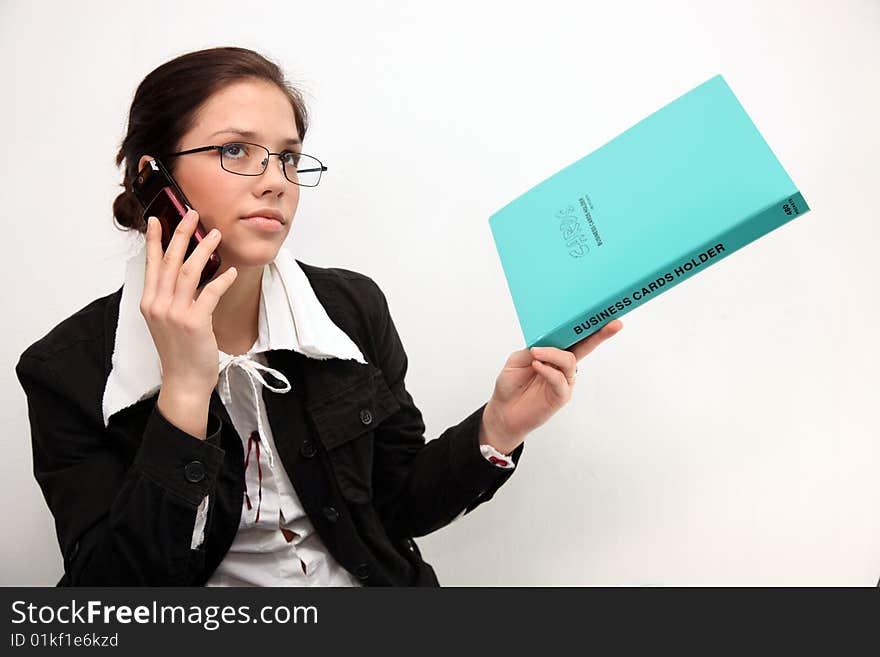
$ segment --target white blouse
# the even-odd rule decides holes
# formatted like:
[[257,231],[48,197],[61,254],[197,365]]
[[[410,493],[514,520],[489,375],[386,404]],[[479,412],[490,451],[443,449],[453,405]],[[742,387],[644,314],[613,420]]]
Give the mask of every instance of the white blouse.
[[[333,558],[314,529],[277,454],[270,423],[266,420],[266,409],[261,390],[263,386],[277,393],[287,392],[292,388],[283,373],[268,367],[265,353],[255,353],[253,347],[247,354],[239,356],[220,353],[221,368],[218,392],[243,443],[245,456],[245,494],[238,531],[225,557],[206,583],[206,586],[360,586],[359,581]],[[207,495],[200,506],[193,535],[193,549],[201,543],[209,500]],[[282,382],[280,386],[272,386],[272,378]]]

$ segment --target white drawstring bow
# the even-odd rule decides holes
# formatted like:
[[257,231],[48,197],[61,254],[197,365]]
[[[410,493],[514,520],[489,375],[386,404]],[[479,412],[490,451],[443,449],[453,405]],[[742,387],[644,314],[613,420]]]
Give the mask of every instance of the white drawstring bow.
[[[229,371],[232,366],[237,366],[246,373],[254,395],[254,400],[257,416],[257,423],[262,445],[268,456],[270,467],[274,467],[274,457],[267,440],[263,440],[264,434],[259,399],[259,391],[254,379],[258,380],[268,389],[277,393],[283,393],[291,390],[290,382],[283,373],[275,369],[265,366],[257,361],[253,360],[249,354],[231,356],[227,354],[221,354],[220,369],[220,380],[223,385],[219,385],[219,394],[225,405],[229,406],[231,402],[231,396],[229,380]],[[272,387],[261,374],[259,370],[264,371],[283,383],[282,387]]]

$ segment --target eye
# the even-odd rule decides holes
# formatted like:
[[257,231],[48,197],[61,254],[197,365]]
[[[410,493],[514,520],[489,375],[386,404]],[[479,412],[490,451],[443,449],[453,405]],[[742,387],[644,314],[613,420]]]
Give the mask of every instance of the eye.
[[300,159],[300,153],[292,151],[288,151],[283,154],[285,165],[297,167]]
[[222,153],[223,157],[228,157],[232,159],[239,159],[247,156],[247,145],[240,143],[230,143],[224,145]]

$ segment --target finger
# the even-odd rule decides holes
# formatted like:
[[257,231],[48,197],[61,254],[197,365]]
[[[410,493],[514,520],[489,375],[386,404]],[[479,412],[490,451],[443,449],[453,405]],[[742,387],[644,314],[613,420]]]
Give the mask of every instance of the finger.
[[539,360],[534,360],[531,366],[543,377],[547,380],[554,392],[561,398],[566,398],[570,393],[570,389],[574,381],[567,380],[563,372]]
[[161,227],[157,218],[151,215],[148,219],[146,234],[146,261],[145,266],[144,289],[142,295],[142,302],[147,308],[151,305],[156,293],[158,270],[161,265],[162,256],[161,237],[160,235]]
[[211,255],[220,244],[222,237],[219,230],[214,228],[204,238],[200,240],[198,245],[181,266],[171,306],[179,310],[185,310],[191,307],[196,296],[196,291],[206,263]]
[[158,286],[156,291],[159,299],[166,299],[170,301],[173,297],[176,286],[180,267],[184,258],[189,241],[197,223],[197,213],[191,209],[178,224],[167,249],[162,259],[162,264],[159,277]]
[[575,354],[571,352],[553,347],[532,347],[531,352],[534,358],[553,364],[560,369],[566,378],[570,380],[574,378],[577,365],[577,360]]
[[505,363],[505,367],[529,367],[534,358],[533,354],[529,348],[523,348],[523,349],[512,352]]
[[613,320],[586,338],[576,343],[568,349],[574,353],[577,361],[579,361],[590,353],[603,342],[614,335],[622,329],[623,325],[620,320]]
[[237,270],[233,267],[231,267],[222,274],[203,287],[198,295],[198,297],[192,305],[192,311],[198,313],[202,316],[212,315],[220,299],[229,288],[235,280],[237,276]]

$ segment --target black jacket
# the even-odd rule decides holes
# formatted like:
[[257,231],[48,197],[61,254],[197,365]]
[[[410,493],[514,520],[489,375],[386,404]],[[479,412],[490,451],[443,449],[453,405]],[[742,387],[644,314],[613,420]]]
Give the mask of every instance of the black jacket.
[[[169,423],[155,407],[159,392],[113,415],[105,429],[102,412],[103,391],[110,372],[122,287],[118,291],[89,303],[23,352],[15,370],[27,397],[35,476],[54,518],[65,573],[58,585],[203,585],[228,551],[238,528],[244,490],[243,445],[216,391],[212,392],[206,441],[200,440]],[[317,360],[289,350],[267,351],[268,365],[285,373],[292,385],[290,393],[262,391],[279,456],[313,525],[332,556],[365,585],[439,585],[433,568],[424,561],[412,537],[431,533],[490,499],[515,470],[494,466],[479,451],[478,436],[484,405],[428,443],[422,416],[404,385],[408,360],[381,288],[368,276],[344,269],[317,267],[299,263],[330,318],[357,344],[368,364],[337,359]],[[197,507],[205,494],[211,495],[204,541],[198,549],[190,548]],[[518,463],[523,444],[511,456]]]

